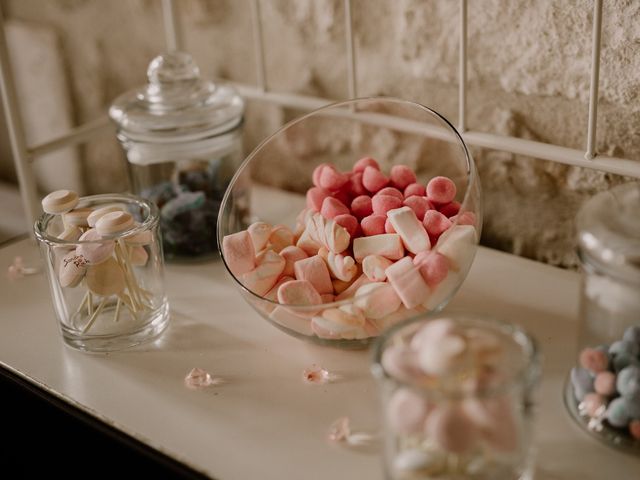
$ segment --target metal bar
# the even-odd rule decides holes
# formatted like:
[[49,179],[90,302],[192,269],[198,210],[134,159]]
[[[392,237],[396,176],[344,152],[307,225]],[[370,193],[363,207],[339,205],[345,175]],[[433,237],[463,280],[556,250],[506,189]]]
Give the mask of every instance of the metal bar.
[[260,7],[259,0],[251,0],[252,33],[254,45],[254,53],[256,64],[256,74],[257,84],[263,93],[267,91],[267,80],[265,59],[263,33]]
[[12,75],[4,26],[4,18],[0,7],[0,92],[4,106],[4,111],[14,163],[19,184],[23,206],[26,217],[27,231],[33,232],[33,224],[40,212],[39,199],[35,180],[29,164],[29,156],[27,150],[23,126],[16,93]]
[[460,28],[459,51],[459,90],[458,88],[459,97],[458,112],[459,110],[458,125],[458,130],[463,133],[466,129],[467,83],[467,0],[460,0]]
[[59,149],[88,141],[89,139],[98,134],[106,131],[113,127],[106,114],[94,120],[73,129],[65,134],[35,146],[28,148],[31,162],[35,161],[38,157]]
[[592,43],[591,78],[590,83],[589,112],[588,122],[587,143],[585,158],[590,161],[595,157],[596,141],[597,115],[599,80],[601,40],[602,20],[602,14],[603,4],[602,0],[594,0]]
[[352,7],[351,0],[344,0],[345,22],[346,49],[347,57],[348,87],[349,98],[353,99],[358,97],[357,96],[356,61],[354,43],[354,38],[352,16]]
[[[540,142],[481,132],[469,131],[461,134],[468,145],[487,148],[556,162],[569,165],[599,170],[615,174],[640,178],[640,161],[611,157],[599,156],[594,160],[585,160],[583,151]],[[267,102],[303,111],[311,111],[334,102],[327,99],[288,93],[263,92],[257,88],[244,85],[234,84],[241,95],[248,99]],[[395,117],[387,116],[386,125],[399,129],[425,133],[429,129],[432,136],[449,139],[451,135],[440,134],[433,128],[426,128],[424,124]]]
[[180,51],[182,44],[181,32],[177,12],[177,6],[173,0],[162,0],[162,8],[164,28],[166,46],[169,52]]

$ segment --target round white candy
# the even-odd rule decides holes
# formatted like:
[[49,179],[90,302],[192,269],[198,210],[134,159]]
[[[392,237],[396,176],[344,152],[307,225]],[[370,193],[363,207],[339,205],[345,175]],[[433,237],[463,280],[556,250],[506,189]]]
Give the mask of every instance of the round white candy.
[[88,227],[88,216],[93,212],[93,208],[86,208],[80,208],[72,210],[64,214],[63,217],[67,225],[71,226],[82,227]]
[[141,246],[136,246],[131,249],[129,254],[129,258],[130,262],[133,266],[143,266],[147,263],[149,256],[145,248]]
[[119,205],[110,205],[102,207],[93,210],[89,215],[87,219],[89,227],[94,227],[99,219],[106,214],[119,211],[123,211],[123,208]]
[[91,265],[96,265],[102,263],[112,256],[114,250],[115,244],[113,240],[103,240],[99,233],[95,229],[91,229],[82,234],[79,240],[81,242],[96,242],[94,243],[80,243],[76,249],[76,253],[83,256]]
[[74,251],[67,253],[61,260],[58,275],[60,286],[64,288],[77,286],[85,275],[87,267],[87,262],[83,256],[78,254]]
[[132,217],[129,213],[120,211],[104,214],[96,223],[96,228],[99,234],[103,236],[113,235],[125,231],[133,226],[134,222]]
[[108,260],[98,265],[90,266],[87,271],[86,278],[87,286],[92,293],[103,296],[116,295],[122,293],[125,287],[125,280],[124,273],[117,261],[113,258],[109,258]]
[[43,209],[46,213],[53,214],[63,214],[73,209],[78,204],[79,198],[76,192],[68,190],[59,190],[51,193],[42,199],[42,205]]

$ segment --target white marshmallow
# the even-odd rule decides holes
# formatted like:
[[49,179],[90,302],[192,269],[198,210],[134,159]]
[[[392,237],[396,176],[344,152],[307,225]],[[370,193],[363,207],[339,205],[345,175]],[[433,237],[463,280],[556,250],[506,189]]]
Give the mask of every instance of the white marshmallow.
[[356,265],[355,261],[352,257],[339,254],[335,254],[332,252],[328,252],[326,262],[333,277],[343,281],[348,282],[352,280],[358,272],[358,268]]
[[475,228],[470,225],[456,225],[445,232],[439,239],[434,249],[445,256],[448,260],[452,269],[458,271],[466,272],[472,261],[476,251],[475,244],[477,240],[477,234]]
[[401,237],[397,234],[380,234],[376,235],[356,238],[353,243],[353,250],[356,261],[362,262],[365,257],[369,255],[379,255],[391,260],[398,260],[404,256],[404,250]]
[[278,254],[270,250],[265,250],[256,257],[256,268],[240,276],[241,283],[247,288],[253,292],[261,296],[265,295],[276,283],[284,269],[285,265],[285,260]]
[[387,216],[397,234],[399,234],[406,249],[412,253],[416,254],[423,251],[429,250],[431,246],[429,237],[423,225],[416,216],[414,211],[409,207],[405,206],[400,208],[391,210],[387,212]]
[[284,327],[304,335],[309,336],[313,335],[313,331],[311,329],[311,323],[310,319],[295,314],[288,307],[278,306],[270,313],[269,317],[272,321]]
[[387,276],[385,272],[386,269],[394,263],[392,261],[379,255],[368,255],[363,259],[362,264],[363,273],[367,276],[368,279],[374,282],[382,282],[386,280]]
[[393,288],[390,284],[383,282],[373,282],[360,287],[357,291],[354,300],[355,305],[361,309],[367,318],[378,319],[395,312],[400,306],[402,302]]
[[430,290],[419,270],[413,263],[412,259],[407,256],[392,265],[386,269],[386,274],[390,283],[393,287],[406,308],[413,308],[423,303],[429,296]]
[[272,229],[271,225],[264,222],[253,222],[247,229],[256,252],[263,250],[266,246],[268,241],[271,234]]

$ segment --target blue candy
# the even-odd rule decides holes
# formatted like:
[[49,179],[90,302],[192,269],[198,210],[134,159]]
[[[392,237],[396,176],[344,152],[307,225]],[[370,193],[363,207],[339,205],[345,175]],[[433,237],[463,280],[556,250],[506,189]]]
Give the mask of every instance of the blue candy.
[[636,326],[631,326],[626,329],[623,336],[623,340],[634,343],[640,347],[640,325],[634,325]]
[[630,365],[620,371],[618,374],[616,382],[616,387],[619,393],[624,397],[630,400],[637,401],[640,403],[640,368],[636,365]]
[[632,399],[624,398],[624,403],[627,413],[631,419],[640,419],[640,398]]
[[640,344],[636,343],[632,341],[624,340],[620,340],[611,344],[609,348],[609,353],[614,355],[625,354],[630,355],[636,358],[640,352]]
[[624,398],[618,397],[610,402],[607,408],[606,413],[606,419],[611,425],[615,427],[622,428],[626,427],[629,423],[631,419],[628,413]]
[[587,369],[579,367],[574,367],[571,371],[570,378],[573,388],[575,397],[578,402],[582,401],[586,394],[594,392],[594,379]]
[[629,366],[640,366],[640,360],[634,356],[625,353],[621,353],[615,355],[613,359],[613,365],[615,372],[619,372],[625,368]]

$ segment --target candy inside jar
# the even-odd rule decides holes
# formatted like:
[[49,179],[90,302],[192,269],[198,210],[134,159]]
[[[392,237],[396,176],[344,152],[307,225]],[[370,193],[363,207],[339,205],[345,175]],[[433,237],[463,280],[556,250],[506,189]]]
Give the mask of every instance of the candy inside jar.
[[102,195],[80,198],[73,192],[65,190],[51,193],[43,201],[44,214],[36,223],[35,228],[48,272],[54,307],[65,341],[72,347],[90,351],[108,351],[132,346],[154,337],[165,329],[168,318],[168,304],[164,293],[162,248],[158,235],[158,219],[156,207],[138,198],[125,195]]
[[532,469],[531,446],[531,397],[538,375],[538,359],[533,341],[517,327],[461,313],[454,314],[410,321],[391,328],[376,344],[373,371],[381,386],[385,432],[385,464],[388,476],[393,479],[454,479],[468,478],[494,480],[520,478]]

